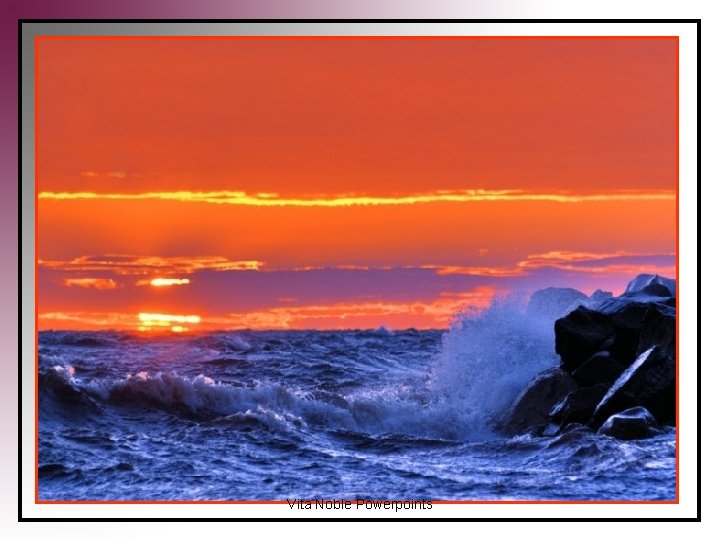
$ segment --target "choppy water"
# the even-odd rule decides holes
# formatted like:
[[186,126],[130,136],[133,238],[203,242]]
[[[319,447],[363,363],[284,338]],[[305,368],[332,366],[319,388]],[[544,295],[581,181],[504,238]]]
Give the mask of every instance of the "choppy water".
[[546,325],[535,328],[524,318],[498,311],[470,320],[446,334],[436,331],[233,332],[149,337],[118,333],[41,332],[40,337],[39,499],[43,500],[280,500],[300,498],[491,500],[499,499],[648,500],[675,499],[675,431],[646,441],[621,441],[587,432],[572,432],[553,438],[528,437],[504,438],[492,432],[492,421],[538,371],[556,362]]

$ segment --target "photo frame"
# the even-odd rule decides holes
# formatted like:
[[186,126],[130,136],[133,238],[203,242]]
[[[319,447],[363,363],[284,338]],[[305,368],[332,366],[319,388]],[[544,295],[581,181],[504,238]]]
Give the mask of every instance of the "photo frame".
[[[143,35],[181,36],[185,33],[213,35],[294,35],[317,36],[352,35],[407,36],[408,40],[418,35],[445,36],[497,36],[521,33],[527,36],[581,36],[586,31],[597,36],[597,27],[592,25],[584,27],[582,23],[543,23],[530,21],[521,23],[472,22],[436,23],[387,22],[363,23],[317,21],[209,22],[203,25],[197,22],[180,23],[176,21],[158,22],[86,23],[82,22],[38,23],[28,21],[22,24],[23,109],[23,146],[22,175],[23,201],[38,201],[33,192],[36,186],[33,180],[37,165],[36,131],[32,129],[37,103],[26,97],[25,92],[37,71],[37,65],[32,62],[32,42],[37,43],[38,36],[63,35],[129,35],[137,32]],[[680,35],[680,42],[690,44],[679,48],[679,83],[693,85],[697,52],[692,45],[693,23],[637,23],[631,26],[621,22],[610,22],[602,25],[603,35]],[[37,337],[32,336],[36,323],[32,318],[38,314],[37,302],[41,292],[36,285],[34,295],[24,289],[27,284],[23,284],[23,299],[29,303],[23,311],[23,354],[21,358],[21,373],[24,425],[27,426],[32,414],[37,414],[37,406],[30,407],[37,395],[37,387],[33,390],[33,370],[37,371],[27,360],[29,351],[38,350]],[[567,507],[562,501],[543,501],[542,507],[523,500],[497,504],[490,511],[496,520],[499,513],[510,518],[521,513],[526,519],[538,519],[539,513],[546,517],[550,509],[553,517],[562,518]],[[659,511],[666,514],[668,510],[682,514],[684,506],[673,500],[674,505],[633,504],[628,507],[594,506],[585,504],[581,508],[592,518],[622,517],[627,510],[634,516],[652,516]],[[297,510],[285,501],[274,501],[280,504],[256,505],[217,505],[219,518],[226,511],[249,518],[276,516],[293,519]],[[486,504],[468,505],[452,505],[438,504],[431,517],[487,519],[489,515]],[[678,239],[679,267],[692,269],[693,261],[683,262],[684,245],[694,246],[695,229],[690,225],[686,227],[678,222]],[[689,141],[687,149],[693,148],[693,131],[691,127],[698,117],[688,112],[688,120],[680,113],[677,128],[680,139]],[[692,411],[696,404],[679,407],[681,424],[688,425],[688,446],[692,449],[694,428]],[[686,184],[678,179],[679,216],[683,214],[682,205],[687,203],[691,209],[695,205],[694,186],[689,186],[689,193],[685,196]],[[23,461],[23,500],[33,497],[33,490],[27,491],[33,484],[34,464]],[[35,275],[37,266],[33,258],[34,249],[24,249],[22,262],[25,275]],[[698,367],[679,360],[680,380],[694,381]],[[205,516],[209,506],[199,505],[179,506],[179,513],[200,517]],[[38,209],[33,212],[23,212],[23,231],[37,230]],[[34,434],[24,429],[22,439],[24,456],[32,456]],[[132,515],[132,504],[103,507],[118,517]],[[44,505],[36,498],[29,507],[47,517],[52,515],[54,505]],[[684,163],[693,163],[680,155],[678,178],[695,178],[696,171],[682,169]],[[690,294],[686,297],[678,296],[682,313],[693,313],[693,300]],[[692,92],[681,94],[680,110],[694,111],[697,103],[692,99],[684,106],[683,96],[692,98]],[[693,321],[681,319],[679,335],[692,335]],[[79,516],[86,511],[81,501],[74,501],[73,506],[61,508],[66,514],[69,508]],[[683,346],[693,347],[692,339],[680,340],[679,358],[683,357]],[[680,281],[680,290],[692,290],[693,282]],[[348,516],[354,519],[388,517],[376,512],[371,516]],[[678,395],[693,395],[692,389],[686,391],[681,387]],[[170,506],[165,515],[172,516],[177,512]],[[690,472],[688,484],[692,493],[693,479]],[[692,246],[686,251],[692,260]],[[683,414],[688,414],[688,422],[683,421]],[[687,333],[683,331],[683,323],[688,325]],[[684,242],[684,230],[690,239]],[[664,32],[656,31],[660,24]],[[682,470],[692,470],[692,464]],[[170,321],[183,324],[188,321]],[[36,309],[27,309],[34,304]],[[425,517],[412,515],[418,519]]]

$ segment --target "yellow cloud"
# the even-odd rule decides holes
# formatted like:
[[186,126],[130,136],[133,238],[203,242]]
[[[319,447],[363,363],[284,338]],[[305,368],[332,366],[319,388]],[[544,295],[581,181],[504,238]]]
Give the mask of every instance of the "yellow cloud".
[[254,260],[230,260],[224,257],[212,256],[182,257],[140,256],[128,255],[103,255],[101,256],[83,256],[68,260],[38,260],[38,266],[55,270],[85,272],[111,272],[121,275],[176,274],[189,274],[200,270],[233,271],[258,271],[264,263]]
[[[575,272],[590,273],[612,273],[637,274],[650,271],[671,275],[675,275],[675,265],[625,262],[616,261],[617,257],[641,257],[649,255],[640,253],[631,253],[623,251],[604,253],[565,251],[553,251],[539,254],[530,254],[512,266],[459,266],[437,265],[422,265],[421,268],[435,270],[438,275],[448,275],[457,274],[496,277],[513,277],[528,276],[532,271],[548,268]],[[600,264],[592,266],[581,264],[593,261],[602,261],[607,260],[606,264]],[[674,256],[674,254],[651,254],[655,255]]]
[[64,285],[67,287],[71,287],[92,288],[102,290],[114,289],[118,287],[117,283],[113,279],[99,278],[70,278],[64,280]]
[[261,193],[253,195],[238,191],[211,191],[205,192],[183,191],[135,193],[56,192],[41,192],[38,198],[49,200],[150,200],[268,207],[334,207],[405,205],[447,202],[528,201],[542,201],[564,203],[647,200],[675,200],[675,192],[666,190],[643,192],[629,190],[601,193],[581,194],[559,193],[538,193],[519,190],[486,190],[478,189],[453,191],[443,190],[426,193],[392,197],[374,196],[345,196],[310,198],[282,198],[270,193]]

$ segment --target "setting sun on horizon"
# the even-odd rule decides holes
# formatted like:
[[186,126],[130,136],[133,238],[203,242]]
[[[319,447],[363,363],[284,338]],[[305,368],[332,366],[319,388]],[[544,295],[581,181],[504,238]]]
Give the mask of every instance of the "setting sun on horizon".
[[638,273],[676,274],[677,96],[677,39],[666,37],[626,38],[229,38],[49,38],[37,39],[37,119],[36,142],[38,324],[39,330],[117,330],[178,333],[237,328],[270,329],[446,328],[459,311],[487,306],[497,297],[551,286],[576,288],[588,294],[599,288],[619,294]]

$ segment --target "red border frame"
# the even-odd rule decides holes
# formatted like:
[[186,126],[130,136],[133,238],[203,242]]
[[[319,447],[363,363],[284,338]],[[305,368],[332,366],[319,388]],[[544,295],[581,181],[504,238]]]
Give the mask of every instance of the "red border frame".
[[35,217],[34,251],[35,309],[34,319],[35,359],[34,370],[35,392],[35,469],[35,487],[34,494],[35,504],[287,504],[287,501],[219,501],[215,500],[199,501],[161,500],[62,500],[44,501],[39,499],[39,373],[39,327],[38,320],[39,308],[38,251],[38,227],[39,131],[39,43],[44,40],[116,40],[120,39],[141,40],[151,39],[166,40],[288,39],[312,40],[364,39],[401,40],[545,40],[638,40],[659,39],[675,41],[676,71],[675,121],[676,125],[676,187],[675,191],[676,209],[676,402],[676,450],[675,454],[676,476],[676,495],[674,500],[660,501],[632,500],[516,500],[493,500],[429,501],[435,504],[643,504],[680,504],[679,458],[680,454],[679,389],[679,289],[680,282],[679,243],[680,148],[679,143],[680,119],[679,115],[680,81],[679,36],[347,36],[268,36],[149,36],[136,35],[130,36],[86,35],[64,36],[54,35],[50,36],[34,36],[34,117]]

